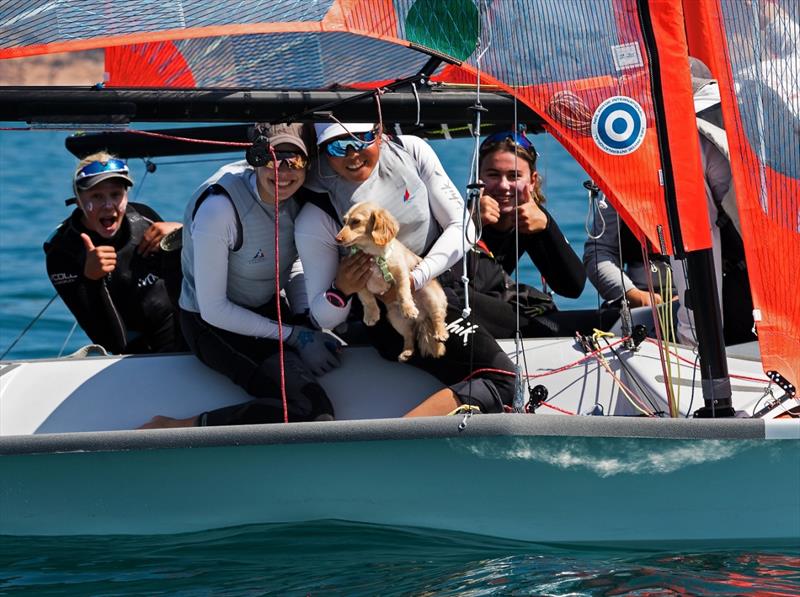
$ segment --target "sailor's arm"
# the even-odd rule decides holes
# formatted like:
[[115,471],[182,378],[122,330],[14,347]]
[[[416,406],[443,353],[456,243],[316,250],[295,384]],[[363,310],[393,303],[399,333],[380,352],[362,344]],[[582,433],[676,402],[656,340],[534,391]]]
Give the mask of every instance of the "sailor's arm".
[[421,262],[412,272],[414,287],[421,288],[430,280],[437,277],[461,259],[465,250],[470,248],[476,237],[474,225],[468,218],[465,238],[464,215],[464,201],[458,190],[446,173],[438,157],[430,146],[423,140],[413,136],[403,136],[403,143],[414,158],[418,166],[420,176],[427,188],[431,212],[443,231]]
[[570,298],[577,298],[584,289],[586,278],[586,273],[582,262],[570,245],[554,219],[543,207],[538,208],[547,216],[547,223],[545,228],[534,234],[520,234],[520,242],[549,285],[557,294]]
[[91,341],[102,346],[108,351],[118,354],[123,353],[127,342],[127,329],[112,299],[106,284],[105,277],[95,280],[85,277],[83,264],[79,263],[64,252],[57,250],[51,250],[47,253],[46,266],[51,282],[61,298]]
[[304,265],[306,289],[309,303],[311,317],[320,328],[333,329],[346,320],[349,314],[353,298],[333,302],[325,297],[333,284],[339,269],[339,253],[335,237],[338,231],[336,222],[316,205],[307,204],[301,210],[295,222],[295,241],[300,259]]
[[629,291],[636,290],[636,286],[625,272],[623,266],[619,250],[618,215],[615,209],[610,206],[599,212],[591,231],[591,236],[584,242],[583,262],[586,274],[602,298],[609,301],[617,300]]
[[[223,195],[210,195],[203,203],[196,213],[191,232],[194,257],[194,278],[196,298],[202,319],[213,326],[242,335],[263,338],[277,339],[279,335],[278,325],[270,319],[257,314],[230,301],[227,294],[229,250],[235,245],[237,232],[234,208],[228,198]],[[288,327],[283,330],[285,335],[290,334],[292,330]]]

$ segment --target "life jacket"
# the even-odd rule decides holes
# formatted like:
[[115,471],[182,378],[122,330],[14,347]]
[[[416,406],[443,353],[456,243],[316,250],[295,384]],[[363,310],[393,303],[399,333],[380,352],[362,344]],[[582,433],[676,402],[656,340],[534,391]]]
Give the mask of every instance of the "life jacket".
[[[262,203],[253,186],[252,177],[256,175],[253,167],[243,160],[223,167],[202,184],[187,206],[184,216],[182,266],[184,277],[180,301],[180,306],[187,311],[200,312],[195,293],[194,259],[192,225],[197,211],[208,196],[215,192],[227,196],[234,208],[237,220],[237,243],[228,253],[227,297],[233,302],[244,307],[256,308],[265,305],[275,296],[275,272],[274,206]],[[287,282],[292,265],[298,256],[294,241],[294,222],[300,207],[294,197],[280,203],[279,221],[280,277],[282,287]]]

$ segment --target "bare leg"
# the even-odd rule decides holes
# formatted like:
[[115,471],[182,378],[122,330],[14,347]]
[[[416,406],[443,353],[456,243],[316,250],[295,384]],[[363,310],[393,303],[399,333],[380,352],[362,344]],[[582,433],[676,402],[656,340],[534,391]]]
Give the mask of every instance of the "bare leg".
[[443,388],[432,395],[416,407],[404,415],[404,417],[437,416],[448,414],[461,405],[454,392],[448,388]]
[[376,300],[374,294],[373,294],[365,289],[358,292],[358,296],[363,306],[364,311],[363,320],[367,326],[373,326],[380,320],[380,311]]
[[158,415],[154,417],[149,421],[137,429],[179,428],[177,427],[191,427],[196,426],[199,418],[199,416],[195,416],[181,419]]

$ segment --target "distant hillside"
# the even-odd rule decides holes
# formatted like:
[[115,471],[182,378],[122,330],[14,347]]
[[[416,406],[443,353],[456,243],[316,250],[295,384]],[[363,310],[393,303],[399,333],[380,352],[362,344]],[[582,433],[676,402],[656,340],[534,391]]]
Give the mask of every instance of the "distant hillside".
[[50,85],[54,86],[65,85],[92,85],[103,81],[104,63],[103,50],[90,50],[92,51],[54,54],[7,60],[0,60],[0,85]]

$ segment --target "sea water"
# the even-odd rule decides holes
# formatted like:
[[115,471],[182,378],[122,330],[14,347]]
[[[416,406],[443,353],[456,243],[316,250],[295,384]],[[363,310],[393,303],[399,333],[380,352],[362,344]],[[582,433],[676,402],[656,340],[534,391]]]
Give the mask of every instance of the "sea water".
[[[182,535],[136,537],[0,538],[0,595],[225,595],[345,595],[795,595],[800,594],[800,548],[796,546],[738,546],[725,549],[689,544],[666,549],[551,546],[421,529],[393,528],[335,522],[289,525],[257,525]],[[58,298],[44,309],[55,293],[46,275],[42,243],[72,209],[63,203],[71,194],[70,179],[76,160],[64,149],[65,132],[0,130],[0,353],[5,351],[27,326],[31,326],[5,358],[36,358],[68,353],[89,342]],[[579,256],[586,236],[587,197],[582,183],[588,176],[551,137],[539,136],[534,139],[541,156],[539,163],[549,210]],[[179,220],[191,191],[217,167],[237,157],[231,155],[154,159],[155,173],[148,173],[142,160],[130,161],[136,183],[131,198],[151,205],[167,220]],[[459,188],[465,188],[473,146],[470,140],[434,141],[433,146]],[[498,504],[453,504],[453,507],[532,508],[547,508],[547,489],[534,496],[512,496]],[[599,302],[589,283],[579,299],[555,298],[561,308],[594,308]],[[527,259],[520,268],[520,280],[539,284],[538,274]],[[753,504],[753,511],[742,516],[766,516],[764,504]]]

